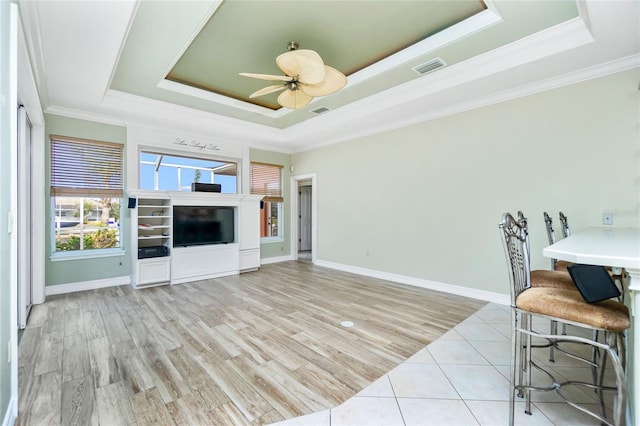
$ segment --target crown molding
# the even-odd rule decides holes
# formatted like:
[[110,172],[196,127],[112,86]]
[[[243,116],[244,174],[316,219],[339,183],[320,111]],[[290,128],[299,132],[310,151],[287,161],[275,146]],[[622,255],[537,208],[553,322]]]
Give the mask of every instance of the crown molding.
[[[284,129],[284,138],[289,143],[293,143],[297,140],[305,140],[305,146],[293,146],[294,151],[307,150],[351,139],[399,127],[408,121],[416,121],[415,117],[419,117],[419,111],[407,118],[406,112],[394,112],[395,107],[407,104],[420,98],[436,93],[522,65],[593,42],[594,38],[582,19],[578,17],[495,49],[462,62],[448,67],[446,72],[436,72],[373,95],[327,113],[311,121],[300,123]],[[365,118],[377,116],[382,112],[386,113],[386,120],[369,121]],[[368,121],[364,125],[356,120]],[[334,130],[330,135],[328,129]]]
[[[59,106],[49,106],[44,113],[120,126],[139,125],[165,128],[169,127],[208,134],[215,133],[218,137],[222,128],[230,141],[255,148],[290,154],[303,152],[346,141],[364,137],[504,102],[634,69],[640,68],[640,54],[630,56],[565,74],[530,84],[524,85],[450,106],[394,120],[371,120],[370,125],[365,126],[357,124],[349,128],[338,128],[337,121],[345,118],[341,109],[333,110],[305,125],[304,133],[309,133],[323,129],[327,130],[321,141],[312,144],[304,142],[304,134],[292,134],[285,130],[274,129],[266,126],[255,125],[213,114],[120,92],[111,91],[111,96],[118,101],[107,103],[117,111],[117,116],[96,113]],[[370,111],[365,115],[383,113],[385,111]],[[125,112],[135,110],[136,114],[129,116]],[[239,126],[243,128],[241,134],[238,130]],[[176,110],[180,110],[180,114],[176,115]],[[354,117],[347,117],[348,122]],[[264,132],[271,133],[267,137]]]
[[77,119],[112,125],[123,127],[126,126],[125,121],[115,116],[100,114],[62,106],[52,105],[45,109],[44,113]]

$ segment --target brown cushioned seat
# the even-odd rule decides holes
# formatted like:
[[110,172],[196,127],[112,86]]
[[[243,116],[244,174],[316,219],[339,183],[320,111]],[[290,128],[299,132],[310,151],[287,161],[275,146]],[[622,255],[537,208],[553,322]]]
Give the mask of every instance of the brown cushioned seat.
[[577,291],[577,288],[568,272],[545,270],[533,270],[531,273],[531,287],[538,287],[557,288]]
[[519,294],[516,300],[516,306],[520,309],[531,312],[590,325],[594,327],[614,332],[621,332],[629,328],[630,322],[628,308],[622,303],[612,300],[608,300],[596,303],[586,303],[578,291],[546,287],[532,287]]

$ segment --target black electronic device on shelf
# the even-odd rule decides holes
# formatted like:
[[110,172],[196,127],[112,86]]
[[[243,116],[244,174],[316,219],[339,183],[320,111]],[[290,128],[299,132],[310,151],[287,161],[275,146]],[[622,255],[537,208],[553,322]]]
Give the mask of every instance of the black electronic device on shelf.
[[194,182],[191,184],[191,188],[192,192],[211,192],[220,193],[221,191],[221,184],[209,183],[204,183]]
[[138,250],[138,259],[142,259],[160,257],[164,257],[169,256],[169,248],[160,244],[159,246],[139,247]]

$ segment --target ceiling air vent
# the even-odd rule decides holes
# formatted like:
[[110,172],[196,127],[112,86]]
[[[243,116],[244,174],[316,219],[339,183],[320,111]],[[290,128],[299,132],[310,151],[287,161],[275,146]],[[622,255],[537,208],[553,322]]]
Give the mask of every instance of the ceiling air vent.
[[326,112],[330,110],[329,108],[322,106],[321,106],[309,111],[316,114],[321,114]]
[[420,75],[424,75],[445,66],[447,64],[443,60],[439,58],[434,59],[427,62],[416,66],[411,69]]

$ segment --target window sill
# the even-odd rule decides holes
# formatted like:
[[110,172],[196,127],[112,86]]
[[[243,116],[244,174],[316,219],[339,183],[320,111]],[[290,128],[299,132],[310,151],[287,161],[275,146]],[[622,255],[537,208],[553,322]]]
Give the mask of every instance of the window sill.
[[115,249],[99,249],[78,251],[59,252],[53,253],[48,259],[53,262],[73,260],[79,260],[97,258],[125,256],[126,252],[124,249],[119,248]]
[[280,237],[262,237],[260,238],[260,242],[261,244],[272,243],[280,243],[284,241],[284,238]]

